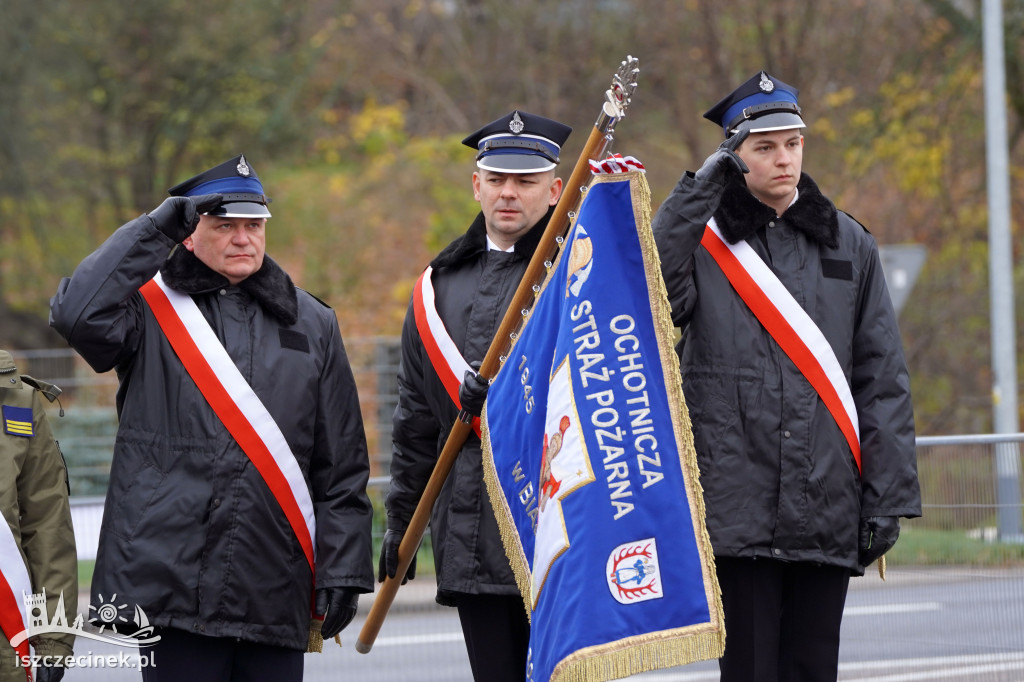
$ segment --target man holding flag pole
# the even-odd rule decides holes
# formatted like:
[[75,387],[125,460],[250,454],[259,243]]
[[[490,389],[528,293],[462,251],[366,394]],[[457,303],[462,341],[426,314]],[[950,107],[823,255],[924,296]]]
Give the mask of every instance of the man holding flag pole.
[[[555,175],[561,148],[571,132],[570,126],[518,109],[482,127],[463,141],[477,152],[476,169],[472,177],[474,195],[482,210],[466,233],[454,241],[435,258],[417,281],[403,329],[401,361],[398,378],[399,398],[394,417],[391,485],[387,495],[388,527],[380,557],[379,580],[396,577],[399,546],[453,424],[462,412],[479,415],[487,383],[475,380],[469,367],[482,361],[562,193],[562,180]],[[520,682],[525,675],[529,625],[484,487],[480,449],[479,420],[474,420],[477,433],[470,435],[440,493],[430,521],[438,585],[437,602],[457,608],[475,680]],[[415,558],[402,580],[415,576]],[[460,386],[468,372],[470,380],[460,398]]]
[[[499,373],[490,392],[490,413],[505,407],[520,414],[510,420],[488,418],[484,428],[486,483],[523,601],[532,618],[525,680],[605,680],[721,655],[724,641],[720,604],[706,536],[688,424],[672,354],[667,303],[659,278],[648,219],[649,196],[638,161],[615,158],[592,167],[609,173],[626,170],[612,195],[592,189],[591,233],[577,220],[571,243],[563,239],[593,172],[590,160],[602,158],[636,88],[637,60],[628,56],[614,76],[601,111],[529,265],[475,377],[468,371],[460,390],[448,389],[464,408],[449,433],[402,540],[401,531],[390,533],[381,558],[386,577],[356,644],[357,651],[368,654],[396,592],[412,563],[430,511],[470,430],[471,412],[488,393],[485,379]],[[615,328],[604,336],[627,366],[619,397],[632,403],[633,451],[627,456],[637,473],[626,482],[613,445],[598,464],[613,473],[581,494],[590,466],[579,467],[581,443],[597,454],[608,444],[595,444],[615,396],[602,392],[591,396],[591,426],[584,429],[564,412],[564,399],[549,409],[534,391],[568,363],[551,363],[558,353],[530,353],[534,379],[508,356],[510,339],[517,349],[560,339],[565,350],[566,331],[579,326],[566,314],[553,338],[546,322],[521,327],[524,318],[541,319],[552,310],[570,311],[560,300],[571,292],[574,304],[603,286],[606,301],[623,292],[625,304],[601,308],[600,321]],[[571,553],[557,547],[557,520],[533,557],[536,510],[542,503],[552,519],[562,518],[565,497],[575,502],[602,500],[617,520],[628,515],[630,521],[613,528],[604,520],[577,513],[572,520],[574,543]],[[594,352],[596,337],[584,333],[571,383],[583,380],[585,371],[610,375]],[[561,415],[545,433],[543,419],[548,410]],[[652,492],[629,499],[634,479],[637,489],[653,487]],[[658,463],[640,472],[640,449],[645,463]],[[547,313],[529,312],[535,300]],[[510,519],[509,507],[526,512]],[[655,404],[656,415],[637,401]],[[507,455],[493,452],[499,442]],[[658,537],[666,562],[659,559]],[[542,419],[519,419],[525,413]]]

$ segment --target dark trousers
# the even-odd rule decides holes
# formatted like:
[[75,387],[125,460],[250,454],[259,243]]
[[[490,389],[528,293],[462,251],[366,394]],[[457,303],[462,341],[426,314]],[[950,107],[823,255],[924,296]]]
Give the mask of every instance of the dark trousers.
[[475,682],[523,682],[526,675],[527,654],[529,645],[529,623],[522,598],[518,596],[460,594],[455,599]]
[[838,671],[840,628],[850,575],[847,569],[803,563],[788,563],[766,559],[716,558],[717,572],[722,593],[726,633],[725,655],[719,660],[722,682],[836,682]]
[[226,638],[200,636],[176,629],[160,628],[155,631],[161,638],[153,647],[140,653],[151,652],[153,666],[142,669],[143,682],[301,682],[303,675],[303,651],[299,650]]

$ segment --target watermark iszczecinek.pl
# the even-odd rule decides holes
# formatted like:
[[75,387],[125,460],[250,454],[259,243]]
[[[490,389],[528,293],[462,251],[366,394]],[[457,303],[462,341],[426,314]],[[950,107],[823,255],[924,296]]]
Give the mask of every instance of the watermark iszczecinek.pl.
[[15,635],[10,641],[11,647],[16,647],[29,638],[46,633],[59,633],[75,635],[76,639],[90,639],[125,648],[139,650],[135,652],[122,651],[115,654],[96,654],[88,652],[63,656],[41,655],[19,656],[18,661],[22,667],[32,667],[58,665],[67,668],[143,668],[156,666],[153,650],[145,654],[142,650],[160,641],[142,608],[136,605],[131,622],[123,613],[128,604],[117,604],[117,595],[112,595],[109,601],[104,601],[100,594],[101,603],[98,607],[90,604],[89,610],[97,612],[88,620],[98,631],[85,630],[83,614],[79,614],[71,625],[67,624],[63,590],[60,595],[52,621],[47,616],[45,588],[39,593],[29,595],[23,594],[26,629]]
[[155,651],[132,653],[125,651],[121,651],[116,654],[96,654],[90,651],[83,654],[74,654],[65,656],[31,655],[17,658],[18,665],[24,668],[32,667],[36,668],[44,666],[58,666],[66,668],[117,668],[140,669],[150,667],[155,667]]

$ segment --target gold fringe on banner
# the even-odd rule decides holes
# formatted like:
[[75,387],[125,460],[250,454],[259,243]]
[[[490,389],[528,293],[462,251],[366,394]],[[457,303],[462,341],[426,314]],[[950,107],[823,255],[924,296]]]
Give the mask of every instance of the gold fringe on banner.
[[485,402],[481,423],[481,432],[484,455],[484,480],[492,506],[496,509],[502,509],[502,513],[495,514],[503,545],[515,577],[516,583],[522,597],[528,620],[532,621],[532,606],[530,596],[532,592],[532,577],[529,571],[529,562],[523,551],[517,528],[512,520],[511,512],[502,493],[493,462],[493,455],[490,450],[490,440],[486,418],[486,402]]
[[[504,548],[514,574],[517,586],[523,599],[527,617],[532,623],[532,576],[529,571],[530,558],[525,556],[511,512],[505,499],[495,470],[493,454],[491,450],[485,403],[481,417],[481,438],[484,455],[483,461],[484,481],[492,506],[496,510],[501,509],[502,513],[495,514]],[[542,283],[539,291],[544,291],[547,287],[552,275],[557,268],[564,249],[560,248],[551,259],[552,263]],[[518,332],[525,325],[533,311],[532,306],[521,322],[505,356],[510,358],[519,336]],[[572,225],[566,234],[571,234]]]
[[[564,659],[555,667],[549,682],[602,682],[630,676],[642,672],[676,667],[699,661],[719,658],[724,650],[721,633],[716,631],[696,632],[691,628],[685,628],[678,631],[659,631],[640,637],[621,640],[612,644],[577,651]],[[651,641],[638,643],[643,638]],[[710,627],[706,625],[696,627]]]
[[[666,288],[662,277],[660,260],[651,226],[650,211],[634,211],[643,254],[652,311],[658,337],[665,385],[667,389],[671,415],[676,424],[677,450],[686,486],[687,498],[690,502],[691,512],[709,605],[713,606],[710,616],[721,637],[721,648],[716,658],[724,654],[725,636],[724,614],[712,547],[705,523],[706,512],[690,417],[684,395],[678,357],[674,349],[676,335]],[[650,192],[645,177],[641,177],[639,182],[631,184],[634,206],[649,206]]]

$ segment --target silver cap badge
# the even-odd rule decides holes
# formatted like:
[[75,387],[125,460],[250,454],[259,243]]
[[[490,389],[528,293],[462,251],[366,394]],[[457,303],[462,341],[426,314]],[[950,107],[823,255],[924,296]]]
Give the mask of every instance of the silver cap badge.
[[237,172],[244,177],[248,177],[250,174],[250,170],[243,156],[241,156],[238,164],[236,167]]
[[762,70],[760,80],[759,87],[763,92],[767,93],[771,93],[775,88],[774,84],[766,75]]
[[509,128],[512,133],[517,135],[521,133],[525,127],[525,125],[516,110],[512,119],[509,124]]

